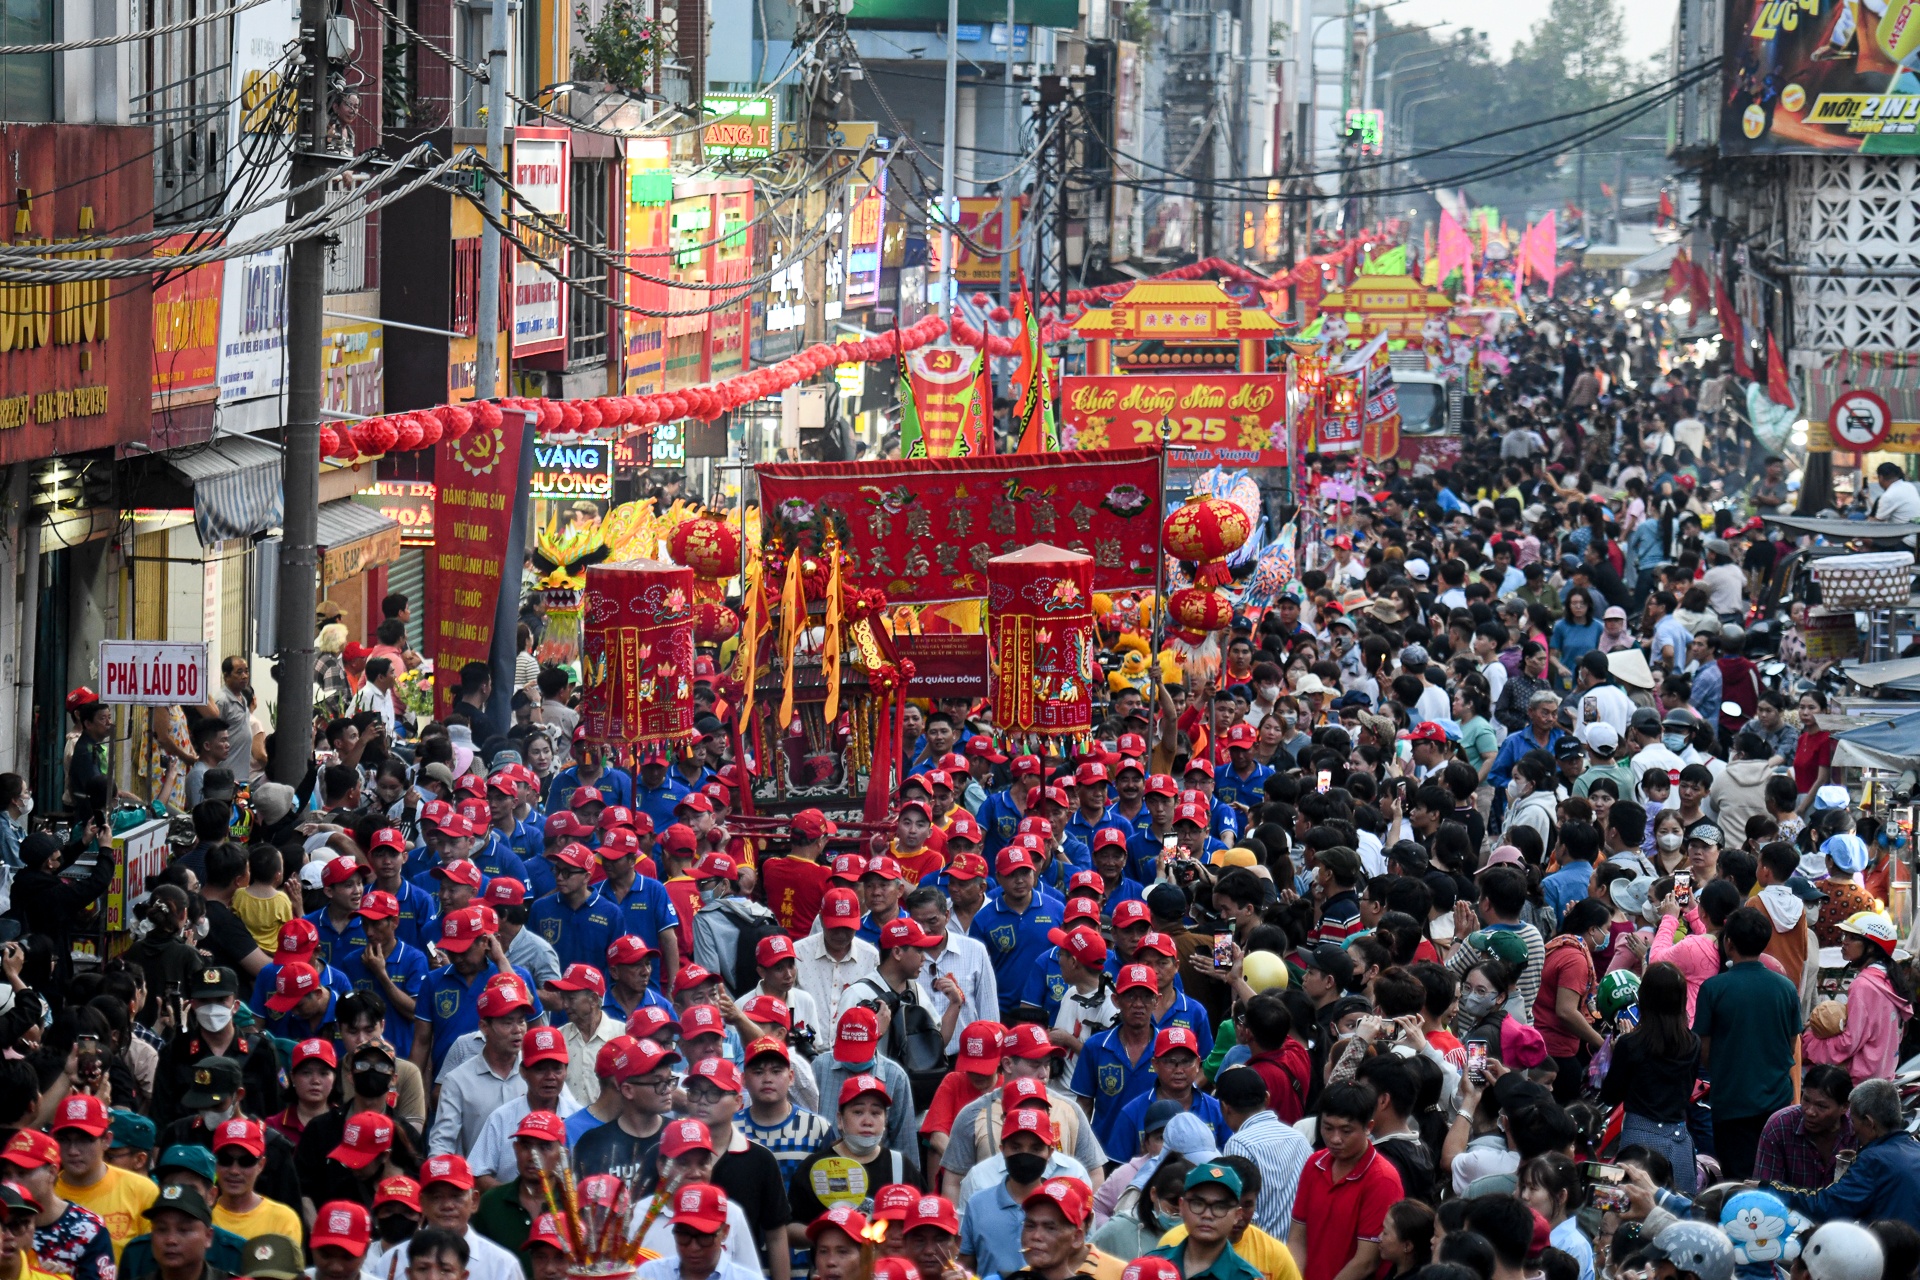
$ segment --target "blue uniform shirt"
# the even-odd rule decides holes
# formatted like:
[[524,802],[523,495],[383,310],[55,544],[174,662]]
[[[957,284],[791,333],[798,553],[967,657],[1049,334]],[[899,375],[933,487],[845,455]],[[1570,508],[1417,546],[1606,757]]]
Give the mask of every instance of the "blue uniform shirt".
[[[265,999],[274,994],[277,976],[283,965],[270,961],[257,975],[255,985],[248,1003],[256,1013],[264,1017],[270,1015]],[[341,969],[327,965],[318,967],[322,984],[339,996],[349,994],[354,990],[352,982]]]
[[1058,900],[1036,891],[1024,912],[1012,911],[998,895],[990,896],[973,919],[968,933],[986,946],[997,980],[1001,1010],[1006,1013],[1018,1006],[1027,971],[1037,966],[1042,955],[1052,945],[1047,933],[1061,925],[1065,907]]
[[1027,814],[1015,803],[1010,789],[990,792],[976,817],[984,832],[985,839],[982,851],[991,864],[995,854],[1013,840],[1018,833],[1018,824]]
[[487,844],[474,849],[472,857],[487,879],[505,876],[518,880],[524,885],[529,884],[529,872],[524,862],[512,849],[501,832],[489,829]]
[[[429,973],[421,986],[416,1009],[416,1022],[427,1022],[432,1034],[432,1074],[437,1077],[446,1053],[454,1041],[465,1034],[479,1029],[478,1001],[488,981],[498,973],[493,963],[486,963],[470,980],[462,978],[450,964]],[[513,966],[529,994],[537,991],[532,974],[523,967]]]
[[1175,996],[1165,1015],[1155,1020],[1156,1033],[1174,1026],[1192,1030],[1200,1044],[1200,1056],[1203,1060],[1212,1052],[1214,1038],[1212,1027],[1205,1009],[1177,986]]
[[[1157,1088],[1150,1088],[1130,1101],[1122,1109],[1112,1135],[1113,1146],[1102,1145],[1109,1159],[1130,1160],[1137,1154],[1138,1141],[1148,1110],[1157,1095]],[[1194,1089],[1191,1103],[1185,1108],[1210,1126],[1214,1131],[1216,1146],[1223,1149],[1232,1134],[1226,1123],[1221,1105],[1214,1096]]]
[[652,821],[656,835],[676,822],[675,810],[679,802],[689,791],[683,783],[678,782],[670,772],[658,788],[652,788],[636,783],[634,791],[635,799],[632,807],[648,814]]
[[1120,903],[1131,900],[1145,900],[1145,886],[1133,878],[1124,875],[1115,885],[1108,887],[1101,901],[1100,908],[1102,917],[1110,920],[1114,910]]
[[403,877],[399,890],[393,894],[399,906],[396,938],[424,952],[439,939],[440,929],[437,893],[429,893],[410,880]]
[[608,947],[622,932],[623,911],[598,892],[591,892],[579,908],[570,907],[557,892],[536,900],[531,907],[527,927],[554,947],[562,967],[578,963],[604,971]]
[[548,792],[545,809],[550,814],[569,808],[568,801],[574,789],[581,785],[591,785],[600,791],[607,804],[633,808],[634,786],[632,778],[621,769],[609,766],[604,769],[600,777],[590,784],[583,784],[580,778],[578,766],[569,766],[556,774]]
[[329,920],[327,907],[322,907],[304,917],[316,926],[319,936],[318,944],[313,961],[316,968],[330,965],[344,969],[344,962],[352,953],[364,946],[366,941],[363,924],[357,915],[352,918],[344,930],[336,930]]
[[[616,904],[622,911],[621,934],[638,937],[658,951],[661,934],[679,924],[677,911],[663,884],[655,878],[636,873],[633,883],[624,898]],[[656,963],[653,986],[658,986],[659,975]],[[608,896],[603,890],[601,897]]]
[[[385,991],[366,968],[362,952],[355,953],[348,963],[345,972],[351,983],[350,989],[377,995],[388,1005],[384,1034],[400,1058],[410,1055],[414,1034],[413,1019],[402,1017],[387,999]],[[394,985],[417,1000],[430,969],[429,957],[424,951],[403,941],[396,940],[394,951],[386,959],[386,970]]]
[[[880,942],[880,932],[881,922],[876,922],[870,913],[863,913],[856,933],[857,937],[878,949]],[[909,913],[903,908],[898,908],[895,919],[906,919]]]
[[277,1013],[263,1006],[259,1011],[263,1019],[262,1025],[269,1034],[286,1040],[298,1041],[318,1036],[321,1030],[334,1021],[334,1011],[339,995],[328,989],[326,1010],[319,1016],[311,1020],[302,1018],[295,1012]]
[[1041,963],[1029,969],[1019,1003],[1039,1008],[1045,1013],[1044,1025],[1051,1026],[1069,986],[1060,971],[1058,956],[1059,948],[1055,946],[1048,949]]
[[1250,810],[1257,808],[1266,802],[1264,787],[1265,781],[1275,773],[1274,767],[1254,762],[1251,772],[1246,778],[1241,778],[1231,765],[1217,772],[1215,786],[1216,796],[1239,804]]
[[1064,833],[1067,843],[1076,842],[1090,850],[1092,846],[1094,834],[1101,829],[1111,827],[1122,830],[1130,836],[1134,833],[1132,824],[1125,819],[1117,816],[1110,805],[1097,820],[1089,822],[1077,808],[1066,820]]
[[603,999],[603,1011],[607,1016],[615,1018],[623,1023],[642,1008],[655,1007],[662,1008],[678,1020],[678,1012],[673,1004],[658,992],[652,985],[643,994],[642,999],[632,1008],[623,1008],[611,988]]
[[1152,1092],[1157,1080],[1151,1070],[1152,1041],[1142,1048],[1137,1061],[1130,1060],[1120,1039],[1121,1028],[1117,1025],[1088,1039],[1077,1062],[1070,1088],[1073,1094],[1093,1100],[1093,1130],[1104,1150],[1111,1149],[1122,1111],[1135,1097]]

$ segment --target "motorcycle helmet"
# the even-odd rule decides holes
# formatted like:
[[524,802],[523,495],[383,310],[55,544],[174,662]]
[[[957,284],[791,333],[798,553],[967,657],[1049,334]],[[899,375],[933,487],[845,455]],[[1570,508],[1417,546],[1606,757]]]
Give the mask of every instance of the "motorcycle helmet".
[[1662,720],[1663,727],[1688,732],[1696,728],[1700,722],[1700,716],[1690,708],[1685,706],[1676,706],[1666,712]]
[[1636,1004],[1640,983],[1640,975],[1628,970],[1616,970],[1606,974],[1601,980],[1598,990],[1598,1003],[1601,1013],[1608,1018],[1614,1017],[1627,1007]]
[[1699,1280],[1733,1280],[1735,1265],[1733,1247],[1727,1235],[1716,1226],[1694,1221],[1680,1221],[1666,1227],[1645,1247],[1645,1254],[1652,1261],[1669,1261],[1679,1273],[1694,1275]]
[[1888,953],[1892,952],[1898,943],[1898,931],[1889,916],[1873,911],[1861,911],[1853,914],[1838,926],[1841,932],[1857,935]]
[[1801,1258],[1812,1280],[1879,1280],[1885,1265],[1881,1243],[1873,1231],[1855,1222],[1835,1221],[1821,1226],[1806,1241]]

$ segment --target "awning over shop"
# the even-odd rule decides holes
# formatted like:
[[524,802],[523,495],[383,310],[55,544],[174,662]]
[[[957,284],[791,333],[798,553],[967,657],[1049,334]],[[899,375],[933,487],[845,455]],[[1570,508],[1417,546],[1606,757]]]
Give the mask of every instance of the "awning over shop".
[[262,532],[282,524],[284,512],[284,491],[281,450],[268,442],[245,436],[230,436],[216,439],[204,448],[172,452],[165,456],[165,467],[172,477],[191,491],[196,533],[203,547]]
[[1859,767],[1903,771],[1920,766],[1920,711],[1891,720],[1835,735],[1836,746],[1833,763],[1837,767]]
[[1822,366],[1810,371],[1807,381],[1809,395],[1806,416],[1811,422],[1824,423],[1829,419],[1835,399],[1845,391],[1856,388],[1874,391],[1886,401],[1895,423],[1920,423],[1920,366],[1915,356],[1907,353],[1846,351],[1830,356]]
[[400,524],[373,508],[346,498],[321,504],[318,514],[317,541],[322,553],[322,589],[362,572],[372,565],[390,563],[401,551]]
[[1768,521],[1791,531],[1823,537],[1836,541],[1871,541],[1894,542],[1920,535],[1920,524],[1899,522],[1859,521],[1835,517],[1804,517],[1789,515],[1767,516]]

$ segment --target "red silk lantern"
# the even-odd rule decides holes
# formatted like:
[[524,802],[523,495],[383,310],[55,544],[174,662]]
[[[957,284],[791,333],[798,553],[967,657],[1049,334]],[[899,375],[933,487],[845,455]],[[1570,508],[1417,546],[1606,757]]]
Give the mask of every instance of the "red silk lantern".
[[356,443],[352,438],[351,428],[344,422],[333,427],[334,446],[329,455],[341,461],[351,461],[359,457],[359,450]]
[[1221,630],[1229,626],[1232,620],[1232,605],[1226,595],[1219,591],[1190,586],[1174,593],[1168,599],[1169,616],[1179,625],[1192,632],[1205,633]]
[[533,407],[537,409],[537,431],[550,433],[560,430],[564,422],[564,415],[560,405],[552,400],[543,398],[534,402]]
[[583,416],[578,401],[564,400],[557,403],[560,420],[559,428],[562,433],[576,433],[582,429]]
[[339,445],[338,439],[333,429],[328,426],[323,426],[319,429],[318,442],[319,455],[323,458],[333,456]]
[[1203,585],[1220,585],[1231,577],[1227,567],[1218,561],[1241,548],[1251,533],[1251,522],[1243,508],[1227,500],[1208,496],[1196,496],[1189,498],[1166,518],[1162,532],[1166,550],[1177,559],[1196,563],[1203,566],[1195,579]]
[[991,642],[990,671],[995,727],[1008,732],[1078,737],[1092,732],[1091,682],[1099,678],[1092,606],[1092,557],[1041,543],[988,561],[986,570]]
[[685,522],[675,528],[668,538],[668,549],[675,561],[688,567],[697,577],[711,581],[724,580],[738,575],[740,567],[741,540],[737,530],[724,522],[706,515]]
[[733,610],[715,601],[702,601],[696,607],[695,637],[698,642],[704,644],[718,644],[739,633],[740,619]]
[[398,429],[384,417],[376,417],[357,424],[352,430],[355,445],[364,455],[373,456],[384,454],[392,449],[399,437]]
[[598,744],[628,746],[689,741],[694,737],[695,610],[693,573],[687,568],[658,561],[640,560],[588,566],[582,600],[582,696],[580,721],[586,740]]

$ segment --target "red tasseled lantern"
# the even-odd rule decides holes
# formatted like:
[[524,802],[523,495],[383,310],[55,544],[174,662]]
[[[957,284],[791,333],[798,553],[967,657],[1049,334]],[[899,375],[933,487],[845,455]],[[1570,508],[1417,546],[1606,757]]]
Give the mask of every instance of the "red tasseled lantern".
[[1168,600],[1169,616],[1182,626],[1192,631],[1205,633],[1224,629],[1232,623],[1232,605],[1225,594],[1215,590],[1191,587],[1173,593]]
[[397,435],[390,452],[408,452],[420,448],[422,434],[421,413],[406,413],[392,419]]
[[551,433],[561,429],[564,421],[563,411],[559,403],[549,399],[542,398],[534,402],[538,414],[537,429],[542,432]]
[[564,433],[576,433],[582,429],[583,415],[579,402],[571,400],[562,400],[557,403],[560,419],[559,430]]
[[604,418],[596,400],[584,400],[578,402],[579,430],[583,432],[591,432],[602,425]]
[[1177,559],[1198,563],[1201,567],[1195,581],[1203,585],[1220,585],[1230,579],[1230,572],[1221,559],[1242,547],[1251,533],[1251,523],[1245,511],[1235,504],[1220,498],[1195,496],[1190,498],[1168,516],[1163,526],[1165,549]]
[[735,576],[739,573],[740,538],[736,529],[719,520],[703,516],[682,523],[669,535],[668,549],[675,561],[690,568],[698,577],[709,580],[721,580]]
[[714,601],[702,601],[695,608],[695,638],[698,643],[717,644],[739,633],[740,619],[731,608]]
[[429,410],[413,415],[420,431],[420,435],[415,447],[419,449],[430,449],[437,445],[444,436],[443,420],[438,410]]
[[334,447],[330,452],[330,456],[338,460],[351,461],[359,457],[359,450],[352,438],[351,428],[344,422],[333,427],[333,433],[335,438]]
[[476,424],[478,420],[473,409],[465,404],[444,406],[440,412],[443,439],[458,439],[468,433]]
[[650,395],[642,395],[634,398],[634,406],[629,422],[637,426],[651,425],[661,420],[656,396]]
[[396,427],[385,417],[376,417],[357,424],[353,429],[354,443],[363,454],[369,456],[381,455],[392,449],[398,439],[399,433]]
[[983,291],[974,293],[971,299],[975,306],[984,308],[990,305],[992,301],[991,296]]

